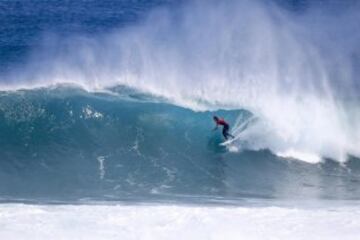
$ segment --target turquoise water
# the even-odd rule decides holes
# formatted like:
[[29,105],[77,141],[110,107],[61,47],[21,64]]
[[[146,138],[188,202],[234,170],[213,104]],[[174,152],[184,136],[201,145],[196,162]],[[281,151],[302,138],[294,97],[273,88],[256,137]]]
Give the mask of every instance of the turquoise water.
[[[358,187],[360,166],[356,158],[343,165],[330,159],[315,165],[293,159],[279,158],[268,150],[249,151],[245,149],[238,152],[231,152],[225,147],[219,145],[223,140],[220,131],[212,132],[213,125],[212,118],[214,114],[223,116],[231,123],[240,118],[245,123],[253,114],[246,110],[211,111],[197,112],[170,104],[147,95],[124,89],[117,95],[101,93],[90,93],[77,88],[60,87],[51,89],[25,90],[13,92],[2,92],[0,96],[1,169],[0,178],[3,183],[0,188],[1,197],[4,201],[20,199],[28,201],[79,201],[83,199],[106,201],[138,201],[225,202],[229,201],[241,203],[243,199],[250,198],[288,200],[301,199],[359,199],[360,193]],[[240,144],[247,145],[244,139]]]

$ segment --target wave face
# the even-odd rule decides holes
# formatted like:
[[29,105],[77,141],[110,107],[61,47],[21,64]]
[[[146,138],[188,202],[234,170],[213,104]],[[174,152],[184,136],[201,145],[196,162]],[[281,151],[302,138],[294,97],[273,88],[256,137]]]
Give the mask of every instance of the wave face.
[[246,139],[241,140],[243,151],[233,152],[225,147],[219,146],[222,140],[219,132],[212,132],[213,125],[212,118],[213,114],[224,116],[230,123],[241,122],[244,127],[243,132],[250,127],[253,115],[249,110],[214,111],[197,112],[170,104],[162,99],[122,86],[110,89],[107,93],[89,93],[79,88],[62,86],[55,88],[1,92],[0,97],[0,182],[0,195],[3,200],[26,199],[30,200],[41,199],[58,201],[67,200],[78,200],[86,198],[97,200],[177,200],[194,201],[198,199],[211,201],[232,200],[251,197],[256,198],[302,199],[313,198],[358,199],[360,195],[358,185],[360,170],[359,162],[354,159],[342,165],[330,160],[314,165],[299,161],[280,158],[266,150],[256,151],[246,151]]

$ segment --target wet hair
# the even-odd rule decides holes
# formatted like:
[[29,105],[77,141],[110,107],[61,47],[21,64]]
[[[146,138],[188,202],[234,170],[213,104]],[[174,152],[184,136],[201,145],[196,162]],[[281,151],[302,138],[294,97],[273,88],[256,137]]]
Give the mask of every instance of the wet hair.
[[213,118],[216,122],[219,118],[217,116],[213,116]]

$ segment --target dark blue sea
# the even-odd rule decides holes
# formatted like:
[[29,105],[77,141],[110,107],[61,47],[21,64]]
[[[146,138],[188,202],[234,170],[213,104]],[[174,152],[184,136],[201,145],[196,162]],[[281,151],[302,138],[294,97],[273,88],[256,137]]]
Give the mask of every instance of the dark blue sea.
[[[26,239],[35,223],[37,239],[179,239],[183,237],[191,239],[305,239],[357,239],[360,227],[358,202],[360,198],[360,86],[358,77],[360,73],[360,2],[353,0],[206,0],[62,0],[0,0],[0,226],[0,238]],[[223,117],[230,125],[230,132],[236,139],[226,145],[220,128],[214,131],[213,116]]]

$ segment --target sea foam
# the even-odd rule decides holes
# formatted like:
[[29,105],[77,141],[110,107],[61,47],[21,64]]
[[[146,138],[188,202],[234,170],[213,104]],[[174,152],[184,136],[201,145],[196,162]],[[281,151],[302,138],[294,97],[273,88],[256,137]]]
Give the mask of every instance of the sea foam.
[[40,205],[4,204],[0,207],[0,238],[5,239],[26,239],[30,236],[35,239],[122,239],[126,240],[135,239],[236,239],[258,240],[283,239],[291,240],[310,239],[319,240],[326,239],[330,240],[335,239],[353,240],[357,239],[360,233],[360,209],[356,207],[324,207],[317,209],[306,209],[286,207],[230,207],[155,205]]

